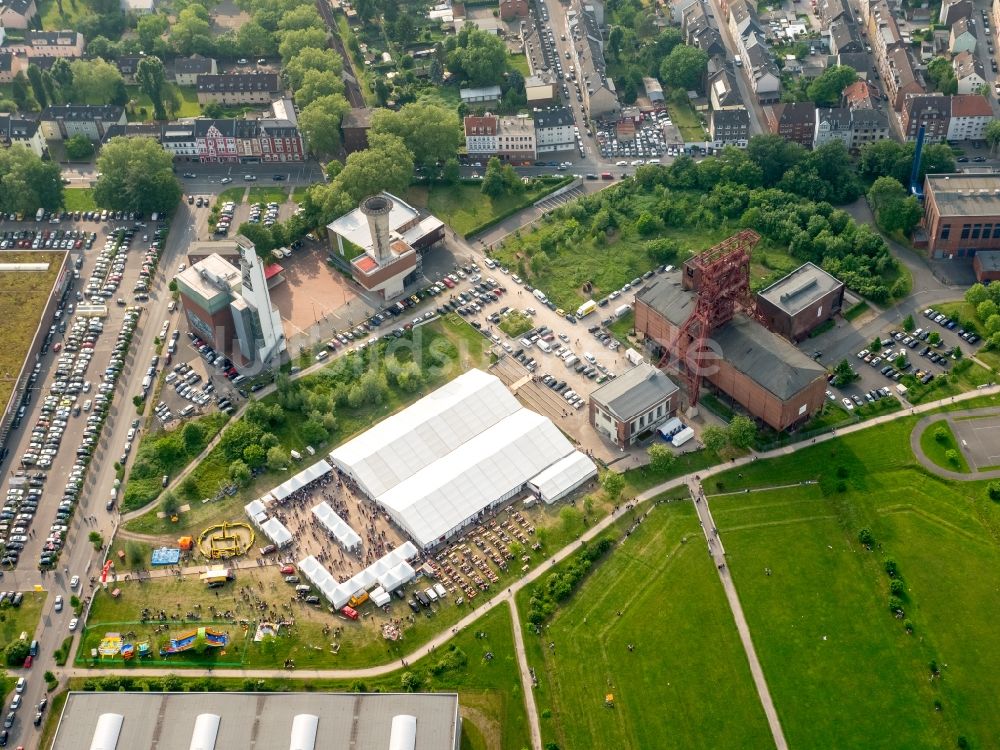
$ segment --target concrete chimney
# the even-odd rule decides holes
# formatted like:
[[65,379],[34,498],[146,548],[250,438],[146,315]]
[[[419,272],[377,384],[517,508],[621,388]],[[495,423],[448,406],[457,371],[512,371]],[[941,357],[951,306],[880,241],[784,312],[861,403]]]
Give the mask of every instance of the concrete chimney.
[[389,198],[383,195],[373,195],[363,200],[360,205],[361,212],[367,217],[372,241],[372,252],[379,265],[383,265],[391,260],[390,243],[390,234],[389,217],[393,204]]

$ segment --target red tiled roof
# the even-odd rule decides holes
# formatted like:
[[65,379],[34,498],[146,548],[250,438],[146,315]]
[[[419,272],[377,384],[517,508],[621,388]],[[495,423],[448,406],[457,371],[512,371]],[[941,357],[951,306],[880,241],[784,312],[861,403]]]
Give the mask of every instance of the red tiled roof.
[[283,271],[284,269],[282,266],[276,263],[272,263],[265,268],[265,278],[269,280]]
[[353,264],[361,271],[365,273],[370,273],[374,271],[378,268],[377,262],[372,258],[366,254],[353,261]]
[[992,109],[989,103],[983,95],[968,94],[966,95],[955,95],[952,99],[952,116],[959,116],[963,117],[974,116],[992,116]]

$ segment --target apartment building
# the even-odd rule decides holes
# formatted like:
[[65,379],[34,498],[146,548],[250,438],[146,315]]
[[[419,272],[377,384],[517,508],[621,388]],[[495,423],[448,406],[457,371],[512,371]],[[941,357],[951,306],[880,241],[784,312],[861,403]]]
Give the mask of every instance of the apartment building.
[[574,129],[575,124],[572,112],[568,107],[559,106],[541,110],[535,110],[533,114],[536,149],[539,154],[558,151],[575,149],[576,144],[576,133]]
[[750,123],[748,111],[743,105],[719,110],[712,110],[709,115],[709,131],[710,137],[715,147],[735,146],[745,148],[750,136]]
[[260,104],[269,104],[283,92],[276,73],[248,73],[246,74],[203,74],[196,77],[198,103],[203,105],[213,102],[225,105]]
[[814,147],[818,147],[835,140],[842,142],[848,150],[858,150],[867,144],[890,137],[889,122],[885,113],[879,110],[859,108],[840,107],[838,108],[818,108],[816,111]]
[[951,97],[951,105],[950,118],[947,131],[947,141],[980,141],[985,139],[985,130],[987,126],[994,118],[992,107],[985,96],[978,94],[960,94]]
[[777,134],[789,141],[798,143],[806,148],[812,148],[816,126],[816,106],[811,102],[791,102],[775,104],[764,109],[769,131],[773,134]]
[[107,129],[114,125],[124,125],[126,121],[125,108],[117,105],[69,105],[48,106],[41,114],[39,120],[43,139],[51,141],[66,140],[80,133],[96,144],[101,142]]
[[574,39],[581,40],[572,46],[573,61],[577,71],[578,79],[582,81],[581,90],[584,109],[590,119],[598,121],[609,121],[616,120],[622,112],[613,81],[607,74],[601,22],[597,15],[604,10],[589,4],[584,4],[579,0],[573,5],[574,15],[569,20],[570,31]]
[[42,137],[38,121],[31,119],[25,119],[15,114],[0,114],[0,146],[7,148],[17,145],[25,146],[39,157],[44,156],[46,145]]
[[483,116],[467,116],[464,120],[467,153],[472,156],[479,155],[486,157],[497,156],[512,163],[523,163],[533,161],[536,156],[536,138],[534,121],[528,117],[500,117],[488,113]]
[[976,56],[974,52],[962,51],[953,58],[952,63],[957,82],[957,94],[968,94],[977,93],[987,82],[985,69],[981,61]]
[[922,125],[925,129],[925,139],[929,142],[937,142],[944,141],[947,137],[951,112],[951,97],[938,94],[925,94],[917,96],[908,97],[904,102],[902,111],[900,115],[900,123],[904,134],[907,140],[915,140]]

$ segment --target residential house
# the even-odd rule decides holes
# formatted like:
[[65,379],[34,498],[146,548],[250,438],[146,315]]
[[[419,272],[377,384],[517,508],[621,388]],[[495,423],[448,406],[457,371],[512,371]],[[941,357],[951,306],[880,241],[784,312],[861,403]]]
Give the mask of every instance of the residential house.
[[0,0],[0,27],[16,29],[27,29],[37,15],[37,8],[35,0]]
[[960,19],[972,17],[974,8],[972,0],[944,0],[939,11],[938,24],[949,28]]
[[572,112],[568,107],[560,106],[541,110],[536,109],[533,113],[536,149],[539,154],[550,152],[573,149],[576,145],[576,139],[575,124]]
[[974,52],[962,51],[953,58],[952,63],[957,82],[957,94],[963,94],[978,93],[987,82],[984,66]]
[[746,147],[750,136],[750,122],[747,107],[741,106],[717,110],[712,110],[709,114],[709,134],[714,146],[719,147],[729,146]]
[[94,143],[101,143],[105,133],[112,125],[124,125],[126,121],[125,108],[117,105],[70,105],[47,106],[39,118],[43,138],[48,141],[61,141],[66,140],[78,134],[82,134]]
[[889,53],[886,71],[882,73],[888,99],[895,111],[901,112],[905,101],[909,97],[922,95],[926,92],[923,82],[917,75],[906,49],[902,48],[895,48]]
[[297,127],[288,121],[263,119],[255,120],[230,119],[214,120],[200,117],[194,121],[198,158],[202,163],[251,163],[298,162],[303,160],[304,145]]
[[841,18],[831,23],[827,33],[830,52],[834,55],[845,53],[861,53],[865,51],[858,28],[854,22],[845,18]]
[[277,73],[241,73],[239,74],[205,74],[197,76],[196,83],[198,102],[203,105],[214,102],[224,105],[269,104],[283,93]]
[[527,0],[499,0],[499,11],[501,20],[506,21],[528,18],[529,14],[529,6]]
[[949,39],[949,49],[952,54],[957,54],[963,51],[974,52],[977,44],[977,31],[975,19],[971,17],[959,18],[951,27]]
[[829,28],[836,21],[845,17],[850,18],[851,14],[846,2],[846,0],[819,0],[816,7],[823,28]]
[[843,107],[835,108],[817,108],[815,116],[815,129],[813,143],[814,149],[834,141],[841,141],[847,149],[851,149],[853,137],[851,118],[851,110]]
[[681,28],[685,43],[706,52],[710,58],[716,55],[726,56],[727,52],[719,31],[711,6],[704,0],[696,0],[682,10]]
[[763,35],[753,34],[753,43],[745,47],[745,61],[744,68],[750,84],[756,95],[759,103],[766,104],[780,101],[781,95],[781,85],[780,72],[763,40]]
[[880,101],[881,95],[876,87],[866,81],[859,80],[845,88],[843,94],[844,105],[851,109],[875,109]]
[[179,86],[195,86],[199,75],[216,75],[218,71],[216,60],[195,54],[187,58],[178,58],[173,62],[174,82]]
[[368,145],[368,132],[371,126],[371,118],[373,110],[366,108],[353,108],[347,111],[341,121],[342,142],[346,153],[352,153],[366,149]]
[[120,56],[114,62],[126,83],[134,83],[139,61],[143,59],[141,56]]
[[944,141],[947,137],[951,112],[951,97],[939,94],[924,94],[906,98],[900,116],[900,124],[906,139],[912,141],[916,139],[921,125],[925,127],[925,138],[929,143]]
[[528,116],[498,117],[497,138],[497,153],[501,159],[517,164],[529,163],[535,160],[537,153],[536,149],[535,128],[533,120]]
[[727,68],[722,68],[709,80],[708,91],[712,110],[717,111],[744,108],[744,104],[733,72]]
[[467,153],[471,156],[483,155],[488,156],[496,154],[498,149],[498,135],[499,117],[487,113],[483,116],[466,116],[463,120]]
[[607,74],[601,27],[603,19],[603,8],[599,4],[574,4],[576,15],[569,21],[570,32],[581,41],[571,47],[578,78],[582,83],[581,88],[584,109],[590,119],[598,121],[612,121],[617,119],[621,112],[621,108],[613,81]]
[[789,141],[797,143],[807,148],[812,148],[816,126],[816,106],[811,102],[789,102],[779,103],[764,109],[769,131],[773,134],[779,135]]
[[860,80],[867,81],[872,81],[875,77],[872,57],[866,52],[850,52],[837,54],[833,60],[832,64],[850,67],[856,71]]
[[960,94],[951,97],[950,118],[947,131],[947,141],[980,141],[985,139],[985,128],[994,118],[990,103],[985,96],[978,94]]
[[10,51],[22,50],[18,53],[31,57],[53,57],[78,58],[84,56],[85,42],[83,35],[75,31],[68,30],[60,31],[29,31],[25,33],[23,46],[10,46]]
[[39,157],[44,155],[46,148],[45,142],[42,138],[38,121],[33,119],[26,119],[14,114],[0,114],[0,146],[9,147],[16,145],[24,145]]
[[887,114],[881,110],[875,109],[856,108],[851,110],[852,126],[852,136],[851,149],[859,150],[869,143],[890,138],[891,134],[889,120]]

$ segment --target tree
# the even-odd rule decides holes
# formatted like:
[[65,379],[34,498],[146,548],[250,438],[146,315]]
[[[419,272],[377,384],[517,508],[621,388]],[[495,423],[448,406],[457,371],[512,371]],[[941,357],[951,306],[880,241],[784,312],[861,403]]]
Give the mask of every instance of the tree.
[[660,78],[667,86],[685,91],[701,89],[708,58],[707,53],[697,48],[683,44],[674,47],[671,51],[663,60],[659,68]]
[[169,31],[169,21],[166,15],[158,13],[153,13],[144,16],[139,19],[137,26],[137,33],[142,50],[149,54],[151,54],[155,52],[161,37]]
[[167,119],[165,107],[166,83],[165,70],[161,60],[153,55],[142,59],[137,66],[135,77],[141,91],[149,97],[154,107],[154,119],[163,120]]
[[933,346],[937,346],[941,341],[941,337],[938,332],[934,331],[935,332],[931,332],[928,338],[928,343]]
[[454,39],[455,47],[448,57],[447,66],[452,73],[472,86],[483,86],[501,83],[507,64],[507,52],[504,42],[496,35],[488,33],[468,23]]
[[86,136],[81,133],[77,133],[64,142],[65,151],[67,155],[71,160],[78,161],[88,160],[95,152],[94,145]]
[[400,137],[412,154],[416,165],[428,167],[455,157],[462,136],[459,119],[454,111],[434,104],[415,102],[404,105],[399,111],[377,110],[372,116],[370,133],[386,133]]
[[25,146],[18,144],[5,149],[0,149],[0,210],[10,213],[21,212],[32,214],[39,208],[56,209],[63,204],[63,186],[58,165],[50,161],[44,161]]
[[604,491],[609,499],[614,502],[618,500],[625,486],[625,479],[623,475],[612,470],[606,470],[601,477],[601,484]]
[[936,429],[933,436],[935,440],[939,443],[943,444],[950,443],[950,435],[949,430],[942,426]]
[[279,54],[283,62],[287,63],[305,48],[325,48],[327,41],[327,32],[319,28],[306,28],[284,31],[281,35],[281,41],[278,48]]
[[822,74],[811,82],[807,89],[807,94],[810,100],[814,102],[819,106],[832,107],[838,105],[841,100],[843,89],[858,80],[857,72],[849,66],[837,65],[829,68]]
[[406,692],[418,692],[422,684],[422,680],[419,674],[411,671],[406,671],[401,677],[401,687]]
[[[921,159],[921,166],[918,178],[922,181],[926,174],[943,174],[956,172],[955,154],[947,144],[935,144],[925,145]],[[914,152],[914,144],[907,144],[907,149],[912,161],[912,156]]]
[[943,57],[936,57],[927,64],[926,71],[934,90],[942,94],[957,94],[957,79],[951,61]]
[[177,514],[179,507],[179,501],[175,494],[171,490],[167,490],[162,493],[160,504],[160,510],[169,518]]
[[32,63],[28,65],[27,72],[27,76],[35,99],[40,107],[44,109],[47,106],[48,100],[43,84],[41,71],[38,66]]
[[285,31],[311,29],[324,30],[323,21],[316,9],[312,4],[304,4],[283,12],[279,21],[278,26],[280,30]]
[[315,154],[332,154],[340,148],[340,125],[343,115],[350,109],[350,105],[342,95],[332,94],[317,98],[301,110],[299,118],[300,127],[307,140],[309,149]]
[[171,28],[169,39],[171,44],[180,55],[203,54],[212,54],[214,50],[214,45],[209,14],[206,8],[199,4],[192,2],[179,12],[176,20]]
[[403,192],[412,180],[414,167],[412,157],[402,140],[395,136],[382,134],[369,137],[369,147],[362,151],[353,153],[348,156],[344,168],[331,184],[335,190],[348,196],[355,206],[362,198],[384,190],[396,193]]
[[991,299],[987,299],[976,306],[976,314],[980,321],[985,321],[991,317],[998,314],[998,305]]
[[756,439],[757,431],[757,427],[751,418],[743,415],[738,415],[733,417],[728,426],[728,437],[730,444],[739,449],[747,449],[751,447]]
[[453,184],[458,182],[460,178],[460,167],[457,158],[452,157],[446,160],[441,175],[442,181],[449,184]]
[[701,437],[703,445],[708,451],[716,453],[721,452],[728,442],[729,438],[725,429],[714,425],[710,425],[703,430]]
[[195,454],[201,450],[205,444],[205,431],[203,426],[197,421],[190,421],[185,424],[181,432],[182,440],[185,449],[188,454]]
[[103,146],[97,160],[96,166],[101,175],[95,184],[94,197],[97,205],[110,209],[142,212],[148,215],[154,212],[168,213],[177,205],[182,193],[180,184],[173,172],[173,159],[156,140],[144,137],[127,137],[119,136],[112,139]]
[[126,560],[130,568],[137,569],[144,567],[145,559],[145,554],[142,545],[135,541],[130,539],[125,545]]
[[875,538],[873,533],[870,528],[864,527],[859,531],[858,536],[859,543],[863,546],[870,549],[875,544]]
[[9,667],[21,668],[30,652],[30,644],[28,639],[18,639],[10,642],[5,649],[4,653],[6,662]]
[[660,442],[654,442],[647,450],[650,469],[657,473],[666,473],[672,466],[676,459],[676,455],[664,444]]
[[239,459],[234,461],[230,464],[228,473],[230,481],[241,487],[247,486],[252,479],[252,473],[250,469],[244,461]]
[[295,101],[301,110],[319,98],[332,95],[342,95],[346,89],[340,75],[328,71],[310,70],[305,72],[301,86],[295,91]]
[[995,156],[1000,145],[1000,120],[994,119],[987,124],[984,131],[984,138],[990,147],[991,155]]
[[506,187],[502,176],[500,160],[496,157],[491,157],[488,161],[481,189],[482,193],[492,198],[498,198],[506,192]]
[[255,443],[246,447],[243,452],[243,459],[251,469],[260,468],[265,464],[267,458],[265,449],[260,445]]
[[945,458],[948,463],[954,466],[959,466],[959,452],[955,449],[949,449],[945,451]]
[[983,302],[990,298],[987,288],[981,283],[976,283],[969,287],[964,296],[965,301],[976,307]]
[[290,454],[280,446],[273,446],[267,450],[266,458],[267,466],[271,471],[278,471],[287,467],[290,462]]
[[30,84],[23,70],[19,71],[15,76],[12,83],[11,95],[17,106],[18,110],[25,111],[30,111],[39,109],[39,105],[32,94],[30,88]]
[[902,322],[902,329],[908,333],[912,332],[915,328],[915,323],[912,314],[906,317]]
[[806,155],[805,149],[801,145],[785,140],[781,135],[759,135],[751,138],[746,151],[747,157],[760,168],[765,186],[774,186],[789,169],[805,159]]
[[988,483],[987,488],[988,495],[990,499],[996,502],[1000,502],[1000,480],[993,480]]
[[919,222],[922,216],[922,209],[916,197],[910,195],[894,177],[879,177],[868,191],[868,201],[875,215],[879,228],[888,233],[901,232],[907,236]]
[[871,343],[868,345],[868,349],[873,352],[879,352],[882,346],[880,336],[875,336]]
[[236,46],[239,53],[252,57],[269,56],[274,55],[277,51],[277,39],[274,35],[255,20],[251,21],[242,25],[236,35]]
[[297,91],[301,86],[307,71],[312,70],[333,73],[339,77],[342,72],[342,59],[334,50],[311,47],[307,47],[302,49],[290,60],[284,66],[283,73],[292,89]]

